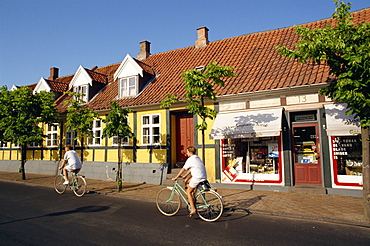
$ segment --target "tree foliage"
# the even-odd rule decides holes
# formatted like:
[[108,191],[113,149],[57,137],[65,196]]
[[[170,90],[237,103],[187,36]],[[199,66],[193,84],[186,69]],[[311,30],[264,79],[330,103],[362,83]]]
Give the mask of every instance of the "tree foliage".
[[132,138],[134,135],[131,130],[128,124],[128,113],[133,111],[130,109],[125,109],[120,106],[117,102],[113,101],[110,104],[112,108],[111,109],[108,116],[102,121],[106,123],[106,125],[103,131],[102,137],[117,137],[118,147],[118,166],[117,175],[118,191],[122,191],[122,153],[121,142],[127,137]]
[[[185,83],[184,89],[187,90],[183,100],[188,104],[186,107],[191,114],[199,116],[201,118],[201,122],[195,126],[197,129],[202,131],[202,139],[203,161],[205,161],[205,151],[204,147],[205,145],[204,132],[207,128],[207,124],[206,120],[209,119],[213,120],[217,116],[217,111],[206,106],[205,103],[206,100],[216,100],[216,94],[214,91],[214,86],[224,86],[224,78],[234,77],[233,67],[220,66],[215,62],[211,62],[205,69],[205,71],[194,69],[188,70],[181,73],[183,79]],[[170,107],[174,103],[180,100],[176,95],[167,95],[166,99],[162,101],[161,107]]]
[[360,119],[361,128],[362,150],[362,167],[363,189],[363,197],[365,217],[370,221],[370,146],[369,141],[370,109],[370,23],[361,22],[356,25],[352,22],[352,17],[349,11],[351,4],[346,4],[340,0],[335,0],[336,9],[332,17],[335,23],[320,29],[311,30],[305,27],[296,27],[296,33],[300,35],[300,39],[296,46],[297,50],[291,50],[286,47],[277,47],[280,51],[282,55],[295,59],[303,63],[323,64],[329,66],[331,74],[335,75],[335,80],[330,82],[327,87],[320,90],[320,93],[326,95],[334,101],[339,102],[346,103],[348,109],[347,114],[353,114]]
[[43,130],[40,126],[40,123],[54,123],[58,114],[55,108],[54,99],[54,94],[44,91],[34,94],[30,88],[24,86],[12,91],[8,91],[6,86],[0,87],[0,141],[5,142],[10,142],[14,144],[18,144],[21,148],[21,166],[20,170],[22,174],[22,179],[25,179],[25,172],[24,167],[26,159],[25,153],[27,145],[34,143],[41,145],[43,140],[46,136],[43,134]]
[[78,139],[81,145],[82,150],[81,151],[81,161],[83,161],[83,153],[84,139],[90,136],[89,134],[92,128],[93,123],[95,119],[99,119],[99,114],[94,111],[90,108],[86,107],[86,102],[81,99],[83,95],[78,93],[72,92],[66,92],[67,95],[73,96],[73,98],[64,102],[65,104],[69,104],[68,109],[67,107],[66,127],[68,131],[71,130],[75,131],[78,135],[74,139]]
[[370,122],[370,28],[370,23],[363,22],[356,25],[352,22],[352,17],[349,11],[351,3],[347,4],[335,0],[336,8],[335,12],[332,16],[335,22],[321,29],[310,30],[309,28],[301,26],[296,27],[296,33],[300,35],[300,39],[296,46],[297,50],[291,50],[286,47],[277,47],[283,55],[293,59],[297,59],[300,63],[308,63],[328,65],[332,74],[337,78],[319,92],[324,94],[333,100],[339,102],[343,102],[347,104],[349,109],[348,114],[354,114],[360,119],[362,127],[368,127]]

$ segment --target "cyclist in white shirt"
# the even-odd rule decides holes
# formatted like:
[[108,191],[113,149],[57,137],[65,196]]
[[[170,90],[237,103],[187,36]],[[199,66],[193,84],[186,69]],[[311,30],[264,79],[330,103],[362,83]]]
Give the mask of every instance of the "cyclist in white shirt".
[[65,180],[66,181],[62,184],[69,184],[68,173],[68,171],[73,172],[71,171],[75,171],[78,173],[82,167],[82,164],[80,160],[76,151],[74,151],[72,146],[68,145],[66,145],[65,148],[66,153],[65,153],[63,162],[59,168],[59,169],[63,169],[63,173]]
[[189,146],[188,148],[187,146],[187,151],[186,156],[187,154],[188,158],[183,167],[179,172],[177,176],[171,179],[175,181],[187,170],[189,170],[183,177],[184,179],[189,175],[189,171],[190,171],[192,177],[188,179],[186,183],[188,183],[187,188],[188,201],[189,201],[191,208],[191,212],[189,213],[189,217],[190,217],[196,213],[196,210],[194,198],[194,193],[197,186],[200,182],[205,181],[206,181],[207,177],[205,167],[203,163],[200,159],[196,154],[196,148],[193,146]]

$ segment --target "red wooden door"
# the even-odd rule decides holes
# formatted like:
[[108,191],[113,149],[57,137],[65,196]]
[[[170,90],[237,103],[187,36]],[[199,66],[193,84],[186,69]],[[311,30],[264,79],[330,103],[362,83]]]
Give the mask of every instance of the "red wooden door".
[[187,158],[186,153],[186,148],[191,145],[194,145],[194,124],[193,117],[191,116],[180,116],[176,118],[176,152],[177,162],[185,162]]
[[293,149],[294,171],[294,175],[295,185],[322,185],[322,179],[320,159],[320,151],[319,144],[318,125],[315,123],[311,124],[301,124],[293,125]]

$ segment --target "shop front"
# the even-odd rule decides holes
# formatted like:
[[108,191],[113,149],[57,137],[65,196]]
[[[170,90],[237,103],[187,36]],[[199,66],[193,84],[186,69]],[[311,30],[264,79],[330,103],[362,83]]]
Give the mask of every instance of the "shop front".
[[362,156],[361,131],[359,121],[360,120],[352,115],[347,115],[344,113],[348,110],[345,104],[332,104],[328,105],[325,105],[325,109],[327,134],[329,138],[331,158],[332,174],[332,184],[333,188],[362,189],[363,180],[362,177]]
[[283,185],[282,171],[282,140],[281,136],[282,108],[275,109],[254,111],[242,111],[223,113],[218,113],[209,137],[221,141],[221,179],[222,183],[264,184],[273,185]]

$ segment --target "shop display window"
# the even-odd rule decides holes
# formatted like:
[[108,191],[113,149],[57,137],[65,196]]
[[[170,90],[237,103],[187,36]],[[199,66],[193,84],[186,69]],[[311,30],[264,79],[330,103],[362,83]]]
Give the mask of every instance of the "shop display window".
[[222,155],[224,167],[229,171],[232,169],[234,174],[240,173],[263,174],[279,174],[278,162],[279,154],[278,141],[278,137],[265,137],[263,138],[224,139],[222,147]]
[[333,160],[334,164],[337,168],[337,175],[351,175],[362,176],[362,147],[361,140],[359,135],[355,136],[331,136],[332,152]]

